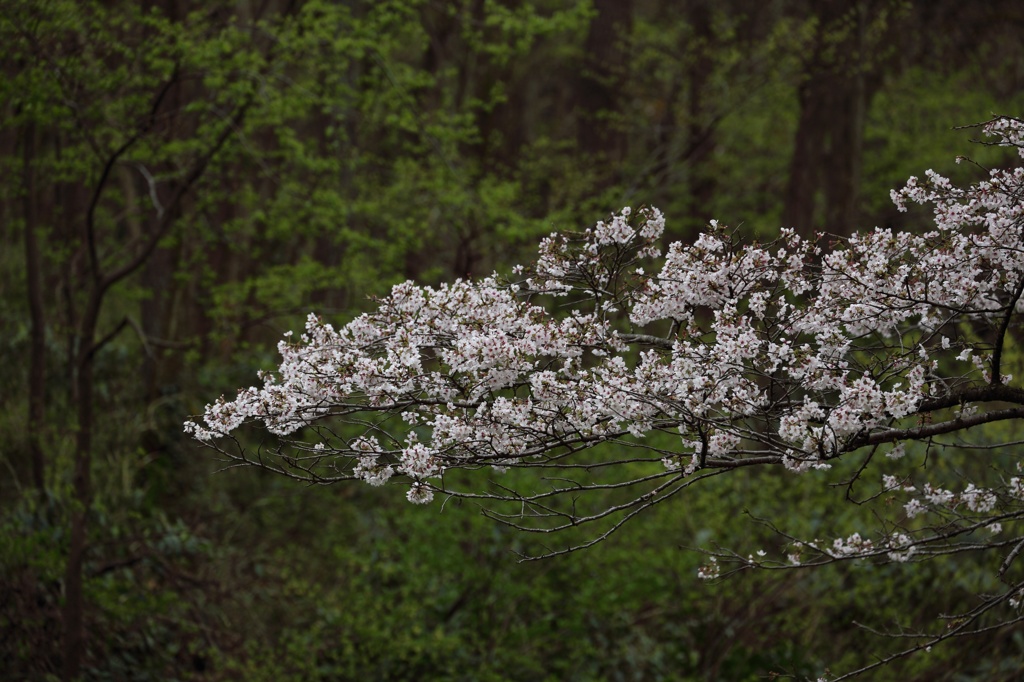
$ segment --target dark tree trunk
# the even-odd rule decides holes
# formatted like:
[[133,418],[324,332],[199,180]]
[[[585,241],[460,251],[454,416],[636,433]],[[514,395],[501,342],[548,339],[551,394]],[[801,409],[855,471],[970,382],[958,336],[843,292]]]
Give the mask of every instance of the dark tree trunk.
[[87,536],[87,518],[91,508],[92,495],[91,480],[92,431],[93,421],[93,361],[96,326],[104,292],[97,273],[95,278],[77,340],[76,375],[76,410],[77,420],[74,469],[72,483],[75,504],[72,513],[68,561],[65,574],[65,602],[63,612],[63,653],[62,680],[70,682],[78,677],[85,651],[83,570]]
[[714,174],[706,170],[704,164],[714,151],[715,145],[714,126],[707,114],[706,94],[709,77],[713,68],[711,53],[715,39],[709,2],[702,0],[692,4],[689,15],[697,48],[697,54],[689,70],[689,113],[687,150],[688,162],[693,170],[688,188],[690,198],[689,205],[692,218],[702,225],[712,218],[709,204],[716,191]]
[[826,100],[831,95],[831,86],[819,77],[811,77],[799,87],[798,94],[800,111],[794,143],[793,156],[791,160],[782,219],[783,225],[794,228],[806,237],[814,231],[816,207],[825,146],[827,138],[828,114],[831,108]]
[[865,74],[859,73],[848,79],[844,89],[839,92],[837,111],[843,111],[845,115],[837,119],[830,133],[830,142],[824,157],[824,163],[825,225],[828,232],[845,236],[851,234],[860,227],[857,212],[863,160],[863,141],[866,113],[869,95],[865,86]]
[[813,6],[819,20],[816,43],[805,66],[804,80],[797,89],[800,110],[783,211],[783,224],[811,237],[818,230],[847,236],[857,227],[857,207],[863,155],[863,135],[867,109],[874,92],[875,72],[882,62],[868,58],[873,43],[881,42],[881,35],[870,37],[865,34],[872,3],[829,0]]
[[578,84],[578,142],[582,153],[596,155],[611,160],[620,158],[625,154],[626,138],[615,118],[621,99],[619,92],[624,75],[624,67],[628,63],[626,49],[633,22],[633,0],[595,0],[596,16],[592,19],[586,39],[584,51],[586,58]]
[[29,453],[31,461],[33,484],[41,495],[45,490],[45,475],[46,465],[42,442],[42,435],[45,423],[45,313],[42,289],[42,266],[37,233],[38,228],[37,193],[35,173],[35,162],[37,137],[35,127],[30,125],[22,132],[24,186],[23,209],[27,288],[30,318],[30,349],[28,413],[27,425]]

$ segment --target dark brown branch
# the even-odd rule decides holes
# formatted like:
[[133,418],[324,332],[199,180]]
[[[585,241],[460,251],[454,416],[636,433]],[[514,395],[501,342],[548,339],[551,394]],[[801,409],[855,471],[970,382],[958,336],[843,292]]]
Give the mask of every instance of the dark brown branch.
[[99,340],[93,344],[83,356],[81,362],[89,362],[99,350],[116,337],[119,333],[125,329],[128,324],[128,318],[126,317],[112,330]]
[[852,439],[845,450],[850,451],[868,445],[872,445],[910,440],[920,440],[935,436],[959,431],[983,424],[1012,419],[1019,419],[1024,418],[1024,406],[992,411],[966,417],[958,417],[954,419],[907,429],[890,429],[874,432]]
[[620,334],[619,338],[628,343],[636,343],[654,346],[669,350],[673,348],[674,342],[670,339],[651,335],[641,334]]
[[102,292],[131,274],[143,265],[172,226],[175,218],[175,210],[177,206],[203,174],[211,161],[222,148],[242,121],[255,100],[254,93],[237,108],[211,146],[193,165],[165,208],[163,215],[147,241],[134,257],[102,280],[99,287]]
[[[154,98],[146,120],[108,157],[92,194],[86,214],[85,226],[88,251],[91,273],[94,281],[99,282],[103,281],[96,242],[95,229],[95,216],[98,205],[113,169],[123,156],[134,144],[148,133],[156,123],[156,115],[163,101],[173,86],[178,80],[179,69],[176,64],[170,77]],[[106,289],[101,285],[100,289]]]
[[1024,548],[1024,539],[1021,539],[1008,554],[1002,563],[998,571],[998,576],[1005,581],[1005,574],[1016,558]]
[[1001,362],[1005,339],[1012,316],[1013,318],[1017,303],[1024,292],[1024,277],[1021,277],[1013,296],[1008,303],[1006,311],[1001,322],[1000,327],[995,340],[995,346],[993,350],[991,376],[991,384],[996,385],[1002,385],[1001,368]]
[[916,412],[920,414],[963,405],[974,402],[1003,402],[1024,405],[1024,390],[1001,384],[990,384],[982,386],[977,386],[955,391],[945,396],[929,399],[922,401]]

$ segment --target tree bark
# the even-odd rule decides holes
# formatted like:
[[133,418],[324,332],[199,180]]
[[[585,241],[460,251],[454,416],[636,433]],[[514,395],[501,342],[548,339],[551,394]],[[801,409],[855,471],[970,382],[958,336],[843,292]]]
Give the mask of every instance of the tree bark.
[[[818,230],[841,235],[850,234],[857,225],[857,201],[859,194],[863,153],[863,136],[867,109],[874,92],[874,70],[879,67],[868,60],[866,53],[879,38],[871,39],[865,34],[871,3],[849,3],[832,0],[814,6],[819,21],[816,40],[811,56],[805,66],[804,80],[797,89],[800,110],[784,203],[783,224],[810,238]],[[852,12],[854,21],[846,22]],[[852,22],[855,28],[845,28]]]
[[633,18],[632,0],[595,0],[596,15],[591,22],[585,42],[585,63],[578,85],[578,143],[582,152],[612,159],[620,158],[625,152],[626,139],[614,118],[621,98],[618,91],[623,77],[621,69],[627,62],[626,45],[632,28]]
[[23,155],[23,178],[24,186],[23,209],[27,289],[30,318],[30,348],[28,412],[27,426],[29,454],[31,461],[33,484],[41,495],[45,490],[45,477],[46,463],[42,445],[42,434],[45,422],[45,311],[42,290],[42,266],[37,234],[38,222],[35,170],[35,162],[37,138],[35,126],[30,124],[22,131]]
[[93,410],[93,346],[97,319],[104,293],[97,286],[91,290],[87,311],[84,316],[78,341],[79,357],[76,363],[76,413],[77,417],[75,459],[72,486],[74,495],[68,561],[65,574],[65,602],[63,612],[63,651],[62,680],[71,682],[78,677],[85,651],[83,569],[86,548],[87,520],[92,501],[91,468]]
[[704,165],[715,149],[714,125],[706,113],[707,106],[706,95],[709,77],[714,67],[710,55],[715,37],[712,25],[711,9],[708,2],[694,2],[688,14],[697,48],[697,53],[689,70],[688,86],[689,92],[689,110],[687,132],[687,144],[688,162],[692,170],[690,183],[688,184],[690,217],[703,225],[713,218],[709,206],[716,190],[716,182],[713,173],[707,171]]

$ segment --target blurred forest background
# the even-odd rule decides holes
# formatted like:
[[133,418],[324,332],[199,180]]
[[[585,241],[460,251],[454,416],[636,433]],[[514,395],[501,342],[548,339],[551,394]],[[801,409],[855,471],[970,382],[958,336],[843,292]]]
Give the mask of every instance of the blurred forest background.
[[[854,626],[923,623],[967,600],[984,572],[967,557],[922,565],[844,565],[810,573],[742,574],[717,585],[695,580],[701,557],[682,548],[717,544],[754,549],[777,542],[743,513],[782,518],[809,535],[843,528],[844,490],[800,483],[784,474],[732,475],[634,521],[626,531],[582,555],[520,565],[514,555],[540,542],[484,520],[470,504],[413,508],[399,491],[356,485],[309,489],[251,470],[213,474],[219,464],[183,436],[181,423],[214,397],[254,383],[256,369],[274,367],[276,341],[312,310],[342,324],[407,277],[431,284],[527,262],[540,235],[587,226],[625,205],[655,205],[668,216],[668,240],[689,239],[711,218],[766,236],[782,225],[841,233],[881,225],[922,227],[927,215],[896,215],[887,192],[928,167],[963,178],[956,154],[1002,162],[956,126],[1021,111],[1024,94],[1024,6],[1015,0],[336,0],[0,0],[0,554],[0,676],[7,680],[738,680],[817,675],[868,663],[899,645]],[[1024,672],[1024,630],[1017,626],[900,663],[872,679],[1018,680]]]

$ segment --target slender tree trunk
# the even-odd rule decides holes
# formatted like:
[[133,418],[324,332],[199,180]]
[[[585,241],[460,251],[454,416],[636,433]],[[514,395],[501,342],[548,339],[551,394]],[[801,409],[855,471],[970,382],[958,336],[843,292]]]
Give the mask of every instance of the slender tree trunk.
[[578,85],[578,141],[581,151],[586,154],[593,154],[611,161],[618,159],[625,153],[626,140],[615,117],[621,98],[618,91],[623,77],[622,67],[628,63],[626,48],[633,22],[633,0],[595,0],[596,15],[591,22],[585,44],[586,61]]
[[[805,67],[805,79],[798,88],[800,111],[784,204],[783,224],[808,237],[819,230],[837,234],[850,234],[855,227],[863,154],[863,133],[868,105],[876,87],[872,64],[864,55],[870,48],[866,27],[871,9],[869,4],[830,0],[814,7],[820,21],[817,42]],[[844,28],[850,20],[857,22],[853,29]],[[876,43],[881,39],[876,36],[872,40]]]
[[[829,232],[842,235],[852,234],[859,224],[857,208],[861,182],[861,171],[863,163],[863,141],[867,108],[874,89],[868,87],[867,65],[862,61],[849,70],[841,90],[837,109],[841,109],[845,115],[836,119],[825,161],[825,190],[826,208],[825,223]],[[857,54],[863,54],[866,46],[865,30],[867,7],[858,4],[856,20],[857,28],[850,40]]]
[[[168,322],[166,318],[170,310],[170,301],[174,291],[173,273],[176,266],[173,252],[164,248],[157,248],[141,273],[142,284],[150,293],[150,299],[142,306],[140,323],[143,333],[150,339],[160,339],[168,337],[167,330]],[[143,353],[141,373],[145,388],[144,399],[148,404],[158,397],[160,387],[163,382],[163,364],[160,352],[149,345],[150,353]]]
[[713,125],[706,114],[706,93],[709,77],[714,66],[710,56],[714,39],[710,2],[694,2],[688,14],[698,51],[689,72],[689,118],[687,136],[688,165],[692,168],[688,185],[690,217],[698,221],[698,229],[713,217],[708,205],[715,193],[716,185],[714,174],[705,168],[706,161],[713,153],[716,145]]
[[85,651],[83,568],[87,544],[87,523],[92,501],[91,471],[93,409],[93,347],[97,322],[103,295],[103,290],[94,285],[83,320],[77,345],[76,362],[76,406],[77,420],[74,471],[72,482],[74,498],[72,513],[69,553],[65,576],[65,601],[63,613],[63,653],[62,680],[71,682],[78,677]]
[[815,227],[815,213],[822,162],[822,152],[826,139],[822,110],[828,108],[824,100],[829,95],[827,86],[822,89],[818,80],[812,76],[798,88],[800,110],[785,196],[782,222],[784,226],[793,228],[806,237],[811,235]]
[[28,299],[30,316],[30,350],[28,412],[28,443],[32,469],[33,484],[41,495],[45,490],[45,456],[42,446],[42,436],[45,420],[45,314],[42,290],[42,267],[37,234],[38,220],[35,171],[36,133],[34,125],[28,125],[22,134],[23,148],[24,197],[23,201],[24,237]]

